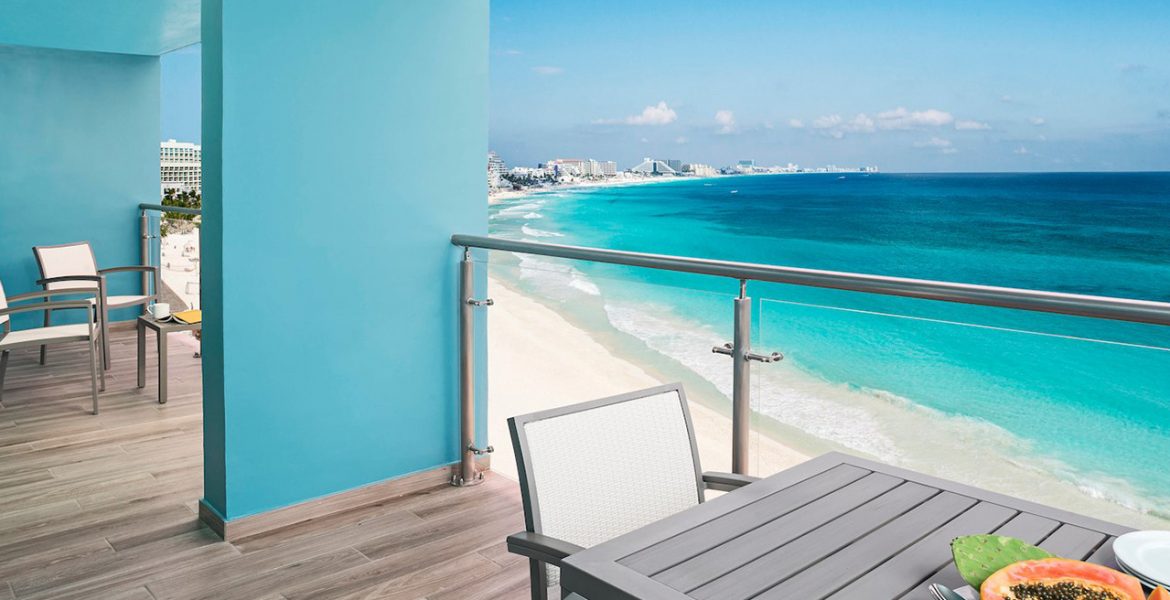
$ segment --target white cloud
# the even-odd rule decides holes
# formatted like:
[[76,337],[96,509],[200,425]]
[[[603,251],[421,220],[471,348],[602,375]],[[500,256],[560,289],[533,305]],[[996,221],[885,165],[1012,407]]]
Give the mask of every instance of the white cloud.
[[1008,95],[1005,94],[1000,97],[1000,101],[1003,103],[1011,104],[1015,102],[1015,100],[1012,96]]
[[674,142],[678,145],[684,145],[688,143],[689,141],[687,137],[683,136],[678,136],[680,137],[675,138]]
[[642,137],[640,140],[641,143],[649,143],[649,139],[645,137]]
[[812,127],[818,129],[827,129],[835,127],[841,124],[843,120],[840,115],[835,114],[819,117],[812,122]]
[[1031,124],[1035,126],[1042,126],[1046,124],[1046,118],[1035,116],[1028,119]]
[[507,49],[501,52],[507,56],[518,56],[523,54],[523,52],[517,49]]
[[724,109],[716,111],[714,119],[719,126],[718,133],[723,135],[735,133],[737,129],[734,113],[729,110]]
[[857,115],[850,121],[841,125],[845,130],[853,132],[873,132],[875,129],[875,121],[863,113]]
[[1118,66],[1119,70],[1125,73],[1138,73],[1146,71],[1149,67],[1147,65],[1138,63],[1124,63],[1119,65]]
[[865,113],[859,113],[850,119],[846,119],[837,114],[823,116],[814,120],[811,125],[814,129],[825,130],[833,137],[840,139],[846,133],[873,133],[879,131],[920,129],[940,127],[954,123],[954,117],[950,113],[935,109],[929,109],[921,111],[912,111],[900,107],[895,109],[881,112],[872,117]]
[[925,141],[915,142],[913,146],[920,148],[945,148],[953,146],[949,140],[937,137],[931,137],[930,139]]
[[954,122],[954,117],[950,113],[936,109],[929,109],[921,111],[910,111],[903,107],[882,112],[877,115],[877,126],[882,129],[893,130],[908,129],[922,127],[935,127],[948,125]]
[[788,123],[791,128],[798,129],[804,128],[805,124],[802,120],[793,118],[795,119],[789,119]]
[[553,66],[537,66],[532,68],[533,72],[539,75],[546,76],[552,76],[559,75],[564,73],[564,68]]
[[951,141],[947,139],[934,136],[927,140],[916,142],[913,145],[918,148],[931,148],[938,149],[940,153],[948,155],[955,154],[959,151],[955,148],[954,148]]
[[846,133],[871,133],[875,131],[877,126],[874,120],[864,113],[860,113],[852,118],[847,120],[837,114],[823,116],[813,120],[811,125],[814,129],[825,130],[825,134],[837,139],[842,139]]
[[957,120],[955,123],[955,130],[987,130],[992,128],[989,124],[973,120]]
[[1022,145],[1012,151],[1014,154],[1021,155],[1027,155],[1030,153],[1028,149]]
[[623,122],[630,125],[648,125],[657,126],[669,124],[677,120],[677,113],[667,105],[666,101],[660,101],[657,105],[647,106],[640,114],[627,117]]

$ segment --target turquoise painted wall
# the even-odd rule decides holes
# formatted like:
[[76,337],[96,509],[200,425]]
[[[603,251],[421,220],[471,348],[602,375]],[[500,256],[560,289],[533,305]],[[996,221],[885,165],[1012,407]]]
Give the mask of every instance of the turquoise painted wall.
[[458,461],[457,322],[457,250],[448,243],[452,232],[486,233],[485,157],[487,149],[488,4],[486,0],[352,0],[342,3],[205,0],[203,8],[204,94],[204,229],[203,300],[207,313],[204,364],[207,454],[204,503],[230,520]]
[[[32,291],[39,276],[31,246],[88,240],[93,244],[99,265],[104,267],[139,264],[137,204],[158,201],[158,163],[160,74],[158,57],[71,51],[0,45],[0,279],[9,295]],[[134,274],[111,277],[111,293],[139,293],[140,279]],[[25,315],[16,321],[16,327],[32,326],[39,316]],[[134,312],[125,310],[114,313],[114,318],[131,318]]]

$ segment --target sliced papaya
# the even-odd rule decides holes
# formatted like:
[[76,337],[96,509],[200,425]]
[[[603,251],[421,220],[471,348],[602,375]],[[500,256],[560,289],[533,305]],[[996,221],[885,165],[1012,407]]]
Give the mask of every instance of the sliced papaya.
[[1131,576],[1100,565],[1078,561],[1054,558],[1016,562],[998,571],[985,580],[981,588],[981,600],[1146,600],[1139,580]]
[[1148,600],[1170,600],[1170,593],[1165,588],[1159,587],[1153,591]]

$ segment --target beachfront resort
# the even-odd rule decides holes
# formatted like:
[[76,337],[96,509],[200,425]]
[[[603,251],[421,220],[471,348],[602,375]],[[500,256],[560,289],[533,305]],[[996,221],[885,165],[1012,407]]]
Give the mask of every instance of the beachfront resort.
[[509,169],[505,160],[495,152],[489,152],[487,171],[489,198],[504,194],[511,196],[536,189],[563,186],[575,186],[624,185],[667,180],[680,177],[703,178],[737,175],[793,174],[802,173],[879,173],[879,168],[872,166],[849,168],[834,165],[812,168],[804,168],[794,163],[767,167],[756,165],[755,160],[740,160],[733,165],[717,168],[707,164],[686,162],[679,159],[657,159],[648,157],[624,170],[619,170],[617,162],[588,159],[551,159],[533,167],[515,166]]
[[[1165,63],[1125,61],[1106,46],[1140,47],[1144,24],[1165,21],[1152,6],[1118,32],[1130,9],[1001,12],[989,28],[984,16],[904,12],[691,4],[671,13],[626,3],[621,14],[477,0],[297,2],[210,0],[129,0],[121,2],[0,2],[0,584],[0,600],[711,600],[863,598],[873,600],[1168,600],[1170,531],[1170,183],[1157,135],[1107,139],[1118,168],[1052,172],[1091,154],[1094,118],[1160,116],[1135,90],[1156,89]],[[1023,59],[1065,64],[1088,37],[1066,28],[1088,13],[1098,42],[1071,78]],[[976,90],[951,77],[958,63],[994,74]],[[1046,33],[1045,43],[1016,48],[1005,23]],[[1049,89],[1060,89],[1060,112],[1037,108]],[[669,61],[614,61],[605,55],[646,56],[645,46]],[[757,66],[782,56],[783,82]],[[1015,65],[1047,74],[1039,92]],[[1108,110],[1112,92],[1142,110]],[[1078,155],[1061,154],[1073,131]],[[881,54],[895,31],[897,56]],[[1075,90],[1095,92],[1088,111]]]

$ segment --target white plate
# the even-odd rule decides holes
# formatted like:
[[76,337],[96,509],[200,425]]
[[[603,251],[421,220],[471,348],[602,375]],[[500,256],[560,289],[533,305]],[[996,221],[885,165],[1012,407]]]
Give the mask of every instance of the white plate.
[[1146,588],[1155,589],[1158,587],[1167,587],[1166,585],[1153,582],[1139,574],[1135,572],[1121,561],[1117,561],[1121,571],[1134,577],[1140,581]]
[[1170,582],[1170,531],[1138,531],[1119,536],[1113,543],[1114,552],[1119,562],[1136,575],[1154,582]]

